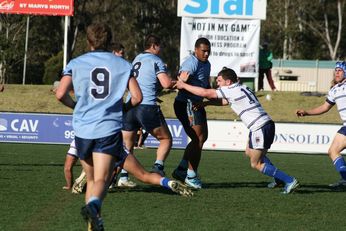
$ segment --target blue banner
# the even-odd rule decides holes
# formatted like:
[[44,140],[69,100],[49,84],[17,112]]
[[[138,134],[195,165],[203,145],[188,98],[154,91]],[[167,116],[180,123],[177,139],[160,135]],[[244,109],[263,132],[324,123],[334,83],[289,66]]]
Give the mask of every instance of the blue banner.
[[[179,120],[175,119],[166,119],[167,124],[172,136],[173,142],[172,147],[175,148],[185,148],[188,142],[188,138]],[[158,147],[159,143],[159,141],[155,138],[153,136],[149,135],[145,141],[145,143],[144,143],[146,147]]]
[[[74,132],[72,126],[72,115],[52,114],[17,113],[8,113],[0,112],[0,142],[34,143],[66,144],[70,144],[74,137]],[[178,120],[174,119],[166,119],[167,123],[173,139],[173,148],[185,148],[188,142],[188,138],[182,126]],[[145,143],[146,147],[157,147],[159,143],[155,138],[149,135]]]
[[72,115],[47,114],[15,113],[0,113],[0,142],[8,142],[31,143],[44,143],[67,144],[71,142],[74,137],[74,132],[72,126]]

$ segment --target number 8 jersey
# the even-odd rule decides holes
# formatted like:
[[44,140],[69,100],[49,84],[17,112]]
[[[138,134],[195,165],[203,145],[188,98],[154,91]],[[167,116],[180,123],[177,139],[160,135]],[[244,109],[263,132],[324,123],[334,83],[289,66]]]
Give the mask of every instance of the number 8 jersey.
[[259,129],[268,122],[272,120],[270,116],[265,112],[258,100],[252,91],[248,88],[238,83],[235,83],[229,86],[223,86],[216,90],[218,98],[223,98],[227,100],[229,104],[232,109],[240,118],[243,122],[251,131],[255,131]]
[[126,90],[132,67],[132,65],[125,60],[112,54],[111,52],[96,50],[87,53],[71,60],[63,71],[63,76],[71,76],[73,84],[75,96],[77,101],[73,114],[73,126],[76,136],[85,139],[95,139],[105,137],[121,131],[122,125],[122,114],[123,96]]

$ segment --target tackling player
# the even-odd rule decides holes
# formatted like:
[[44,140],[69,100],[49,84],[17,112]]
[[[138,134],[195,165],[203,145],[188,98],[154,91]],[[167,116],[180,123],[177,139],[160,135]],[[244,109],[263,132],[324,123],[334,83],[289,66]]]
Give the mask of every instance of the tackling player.
[[[233,110],[241,119],[244,124],[250,129],[248,144],[245,153],[250,159],[251,167],[266,175],[280,180],[285,183],[283,194],[289,194],[300,185],[294,177],[288,175],[274,166],[266,155],[268,150],[273,142],[275,133],[275,125],[270,116],[266,113],[253,93],[249,88],[238,83],[238,78],[235,72],[232,69],[224,68],[218,73],[217,80],[218,89],[206,89],[190,85],[181,81],[177,81],[177,89],[184,89],[196,95],[210,99],[220,99],[217,101],[208,101],[203,103],[204,106],[211,105],[229,105]],[[189,75],[186,72],[181,75]]]
[[334,81],[335,85],[329,91],[325,102],[321,105],[315,108],[309,110],[299,109],[295,112],[298,117],[317,115],[323,114],[327,112],[336,104],[340,116],[343,121],[343,125],[338,131],[328,151],[328,154],[332,161],[336,169],[340,173],[341,179],[337,182],[328,186],[333,187],[346,186],[346,167],[344,159],[340,153],[346,148],[346,84],[346,62],[337,62],[335,66],[334,77]]
[[[62,79],[56,93],[56,97],[65,105],[73,109],[73,126],[77,151],[82,165],[87,177],[87,187],[85,199],[86,205],[82,207],[81,214],[91,227],[92,230],[104,230],[101,215],[102,202],[107,193],[107,189],[110,181],[111,174],[114,169],[115,164],[121,165],[141,181],[162,186],[185,196],[191,196],[192,192],[180,183],[170,180],[155,173],[150,173],[146,171],[134,156],[123,147],[123,140],[121,131],[123,110],[127,111],[141,102],[142,94],[137,82],[131,74],[132,65],[125,60],[112,54],[108,49],[112,36],[110,28],[105,24],[98,23],[90,25],[87,29],[87,41],[91,51],[70,61],[64,70]],[[127,87],[131,93],[131,99],[123,105],[123,96]],[[76,103],[68,92],[74,87]]]

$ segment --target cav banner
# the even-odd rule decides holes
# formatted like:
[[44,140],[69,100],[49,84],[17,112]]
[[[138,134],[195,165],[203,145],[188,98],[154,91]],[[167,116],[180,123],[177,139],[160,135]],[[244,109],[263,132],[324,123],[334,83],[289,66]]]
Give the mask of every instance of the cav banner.
[[[70,144],[75,135],[72,126],[72,115],[48,114],[13,113],[0,113],[0,142],[34,143],[68,144]],[[173,138],[173,148],[185,148],[188,142],[188,138],[182,126],[178,120],[174,119],[167,119],[166,121]],[[153,137],[149,135],[145,143],[146,147],[158,147],[159,142]]]
[[[166,119],[167,124],[169,129],[172,136],[173,142],[172,147],[175,148],[185,148],[188,142],[188,138],[183,128],[183,127],[179,121],[180,120],[172,119]],[[149,135],[145,141],[145,146],[148,147],[158,147],[159,143],[159,141],[155,138],[153,136]]]
[[44,114],[30,114],[8,113],[0,113],[0,142],[7,142],[30,143],[54,143],[67,144],[71,142],[74,137],[74,132],[72,126],[72,115]]
[[233,69],[239,77],[257,78],[258,63],[260,27],[260,20],[236,20],[226,19],[204,18],[192,18],[182,17],[181,34],[181,38],[180,63],[182,63],[186,57],[194,52],[194,42],[200,37],[207,37],[211,43],[211,51],[209,59],[211,66],[211,76],[217,76],[217,73],[225,66]]
[[267,0],[178,0],[178,16],[191,17],[207,17],[222,18],[255,19],[266,19],[266,12]]
[[73,16],[73,0],[0,0],[0,13],[15,14],[31,14],[46,15],[69,16]]

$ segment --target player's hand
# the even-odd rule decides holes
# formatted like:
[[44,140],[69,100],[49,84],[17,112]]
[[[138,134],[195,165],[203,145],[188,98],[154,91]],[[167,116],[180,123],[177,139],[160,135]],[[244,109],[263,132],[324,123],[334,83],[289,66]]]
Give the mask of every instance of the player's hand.
[[183,89],[185,84],[184,82],[179,79],[176,83],[175,86],[177,89]]
[[176,85],[177,81],[175,80],[171,80],[171,84],[170,88],[172,89],[176,89]]
[[302,109],[298,109],[297,111],[296,109],[296,114],[298,117],[302,117],[306,115],[307,115],[306,111]]
[[180,80],[184,82],[188,82],[187,81],[189,78],[190,73],[186,71],[181,71],[183,72],[180,72],[178,76],[178,80]]

